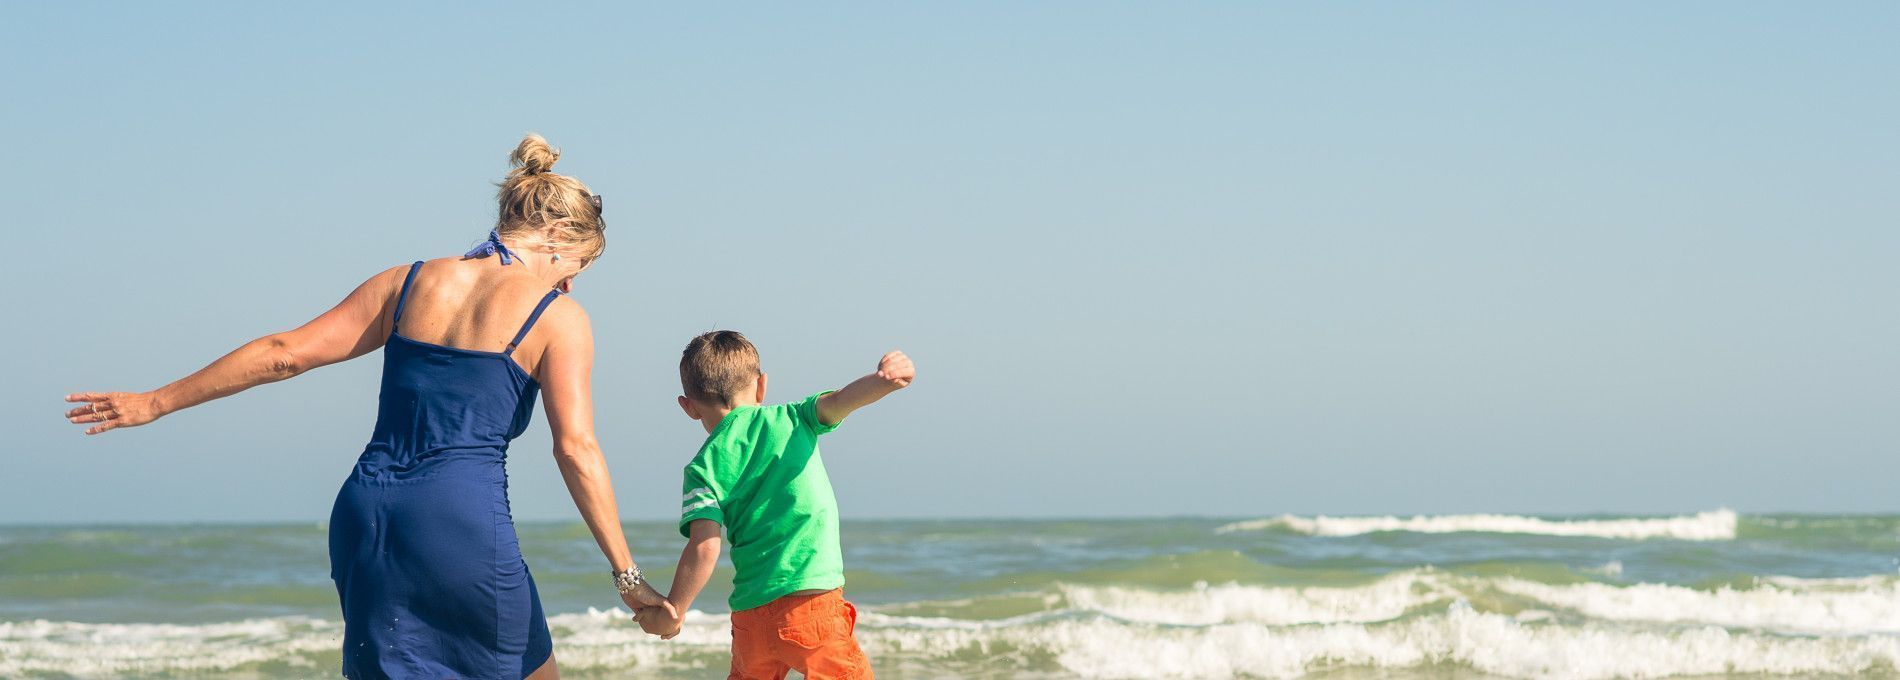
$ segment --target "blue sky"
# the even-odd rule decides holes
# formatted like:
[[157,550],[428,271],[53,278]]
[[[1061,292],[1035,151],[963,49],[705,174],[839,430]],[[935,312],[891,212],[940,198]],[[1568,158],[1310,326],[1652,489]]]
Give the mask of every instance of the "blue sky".
[[[58,418],[60,395],[79,389],[147,389],[189,372],[249,338],[300,324],[383,267],[463,251],[487,231],[506,154],[523,132],[539,131],[566,152],[558,167],[606,195],[610,248],[576,290],[596,322],[600,427],[625,516],[661,519],[675,509],[679,470],[704,434],[672,405],[678,347],[699,330],[736,327],[759,343],[778,400],[846,383],[895,346],[917,359],[919,385],[861,414],[823,443],[846,517],[1353,514],[1470,512],[1895,511],[1900,273],[1899,7],[1889,3],[1454,4],[816,4],[799,6],[62,4],[0,8],[0,125],[9,135],[0,181],[8,216],[6,420],[0,522],[161,520],[318,521],[371,430],[380,354],[169,417],[150,427],[87,440]],[[522,519],[574,519],[539,419],[510,453],[515,510]]]

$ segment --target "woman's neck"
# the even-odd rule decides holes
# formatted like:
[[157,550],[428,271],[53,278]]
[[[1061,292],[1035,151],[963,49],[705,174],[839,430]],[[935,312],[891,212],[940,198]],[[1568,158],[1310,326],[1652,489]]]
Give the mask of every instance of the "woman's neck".
[[549,287],[557,287],[572,275],[563,264],[564,260],[557,259],[554,253],[548,251],[545,246],[532,245],[521,239],[506,239],[502,242],[514,254],[516,262],[526,272]]

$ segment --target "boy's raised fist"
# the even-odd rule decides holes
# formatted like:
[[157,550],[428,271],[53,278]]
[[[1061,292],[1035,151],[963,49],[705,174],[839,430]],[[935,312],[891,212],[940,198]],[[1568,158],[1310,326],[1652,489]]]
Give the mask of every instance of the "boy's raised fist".
[[900,351],[894,350],[883,356],[878,364],[877,376],[899,388],[907,387],[915,378],[915,368],[910,358]]

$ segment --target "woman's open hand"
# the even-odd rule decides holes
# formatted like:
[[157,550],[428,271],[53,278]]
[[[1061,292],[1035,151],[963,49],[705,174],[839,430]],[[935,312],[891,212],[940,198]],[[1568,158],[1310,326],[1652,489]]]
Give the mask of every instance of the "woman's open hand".
[[65,413],[69,422],[77,424],[93,424],[83,432],[88,435],[98,434],[114,429],[144,425],[165,415],[152,393],[108,392],[82,392],[65,396],[66,402],[80,404]]

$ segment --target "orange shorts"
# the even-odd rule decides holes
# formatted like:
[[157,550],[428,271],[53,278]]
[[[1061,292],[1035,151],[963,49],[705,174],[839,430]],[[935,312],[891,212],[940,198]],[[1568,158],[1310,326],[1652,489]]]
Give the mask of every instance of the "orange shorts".
[[841,589],[816,594],[784,596],[759,607],[732,613],[732,663],[728,680],[784,679],[791,668],[798,670],[811,680],[868,680],[874,677],[869,662],[853,638],[857,609],[843,598]]

